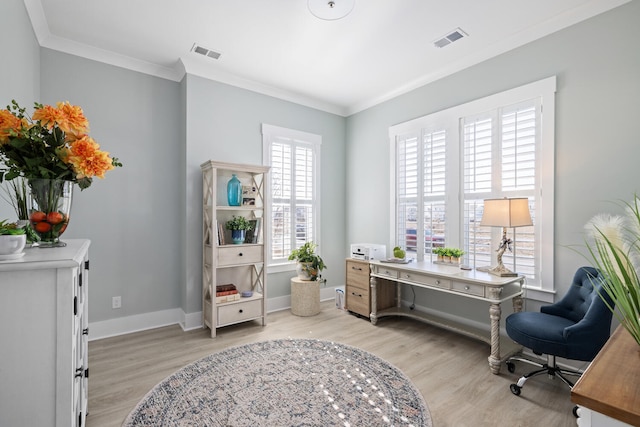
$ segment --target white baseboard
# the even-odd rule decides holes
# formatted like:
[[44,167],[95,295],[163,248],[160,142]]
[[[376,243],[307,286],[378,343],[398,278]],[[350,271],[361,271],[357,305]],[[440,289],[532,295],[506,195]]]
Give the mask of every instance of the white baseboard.
[[89,324],[89,341],[141,331],[176,324],[180,324],[184,316],[184,312],[180,308],[172,309],[122,317],[98,322],[93,322]]
[[182,320],[180,323],[181,328],[186,331],[195,329],[203,327],[202,311],[197,312],[193,313],[185,313],[181,309],[182,316]]
[[[180,308],[172,309],[117,318],[103,321],[93,322],[89,324],[89,341],[101,339],[156,328],[177,324],[185,331],[203,327],[202,318],[202,312],[186,313]],[[270,298],[267,299],[267,313],[289,309],[291,300],[290,295],[280,297]],[[320,295],[321,301],[331,300],[335,299],[335,288],[320,288]]]

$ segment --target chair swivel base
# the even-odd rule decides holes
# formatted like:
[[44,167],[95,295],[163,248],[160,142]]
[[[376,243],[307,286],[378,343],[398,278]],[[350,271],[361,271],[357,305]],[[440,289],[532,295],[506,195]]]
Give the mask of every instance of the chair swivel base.
[[582,372],[569,369],[563,369],[557,366],[555,362],[555,356],[547,356],[547,363],[540,363],[527,359],[519,357],[512,357],[508,359],[506,363],[509,372],[515,372],[515,366],[514,361],[521,361],[541,368],[523,375],[518,381],[519,382],[510,385],[510,390],[514,395],[518,396],[521,394],[521,390],[527,380],[532,377],[546,373],[551,378],[559,377],[569,388],[573,388],[574,382],[565,377],[568,375],[575,376],[581,376]]

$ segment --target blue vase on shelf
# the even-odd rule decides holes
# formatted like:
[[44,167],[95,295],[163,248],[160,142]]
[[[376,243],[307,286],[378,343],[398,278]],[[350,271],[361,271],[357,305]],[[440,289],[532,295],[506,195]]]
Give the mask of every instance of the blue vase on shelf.
[[242,202],[242,188],[241,181],[237,178],[236,174],[232,174],[232,178],[228,182],[227,186],[228,206],[240,206]]

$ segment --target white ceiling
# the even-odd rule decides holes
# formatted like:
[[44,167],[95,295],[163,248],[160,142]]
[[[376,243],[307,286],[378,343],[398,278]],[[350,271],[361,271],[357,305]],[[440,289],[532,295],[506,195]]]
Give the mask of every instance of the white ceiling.
[[[42,46],[178,81],[187,72],[346,116],[625,3],[630,0],[357,0],[350,15],[338,21],[324,21],[312,16],[307,7],[306,0],[24,0],[37,37]],[[443,48],[434,47],[433,42],[459,27],[469,36]],[[221,53],[217,61],[190,51],[195,43]]]

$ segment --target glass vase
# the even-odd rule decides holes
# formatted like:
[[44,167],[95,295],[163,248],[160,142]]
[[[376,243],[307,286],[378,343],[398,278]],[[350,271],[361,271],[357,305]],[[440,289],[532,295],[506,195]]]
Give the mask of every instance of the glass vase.
[[242,202],[242,188],[241,181],[237,178],[236,174],[232,174],[232,178],[228,181],[227,186],[228,206],[240,206]]
[[32,228],[40,239],[38,245],[41,247],[52,247],[67,246],[64,242],[60,241],[60,237],[66,229],[69,223],[73,189],[73,181],[40,179],[28,179],[29,191],[28,203],[29,219]]

